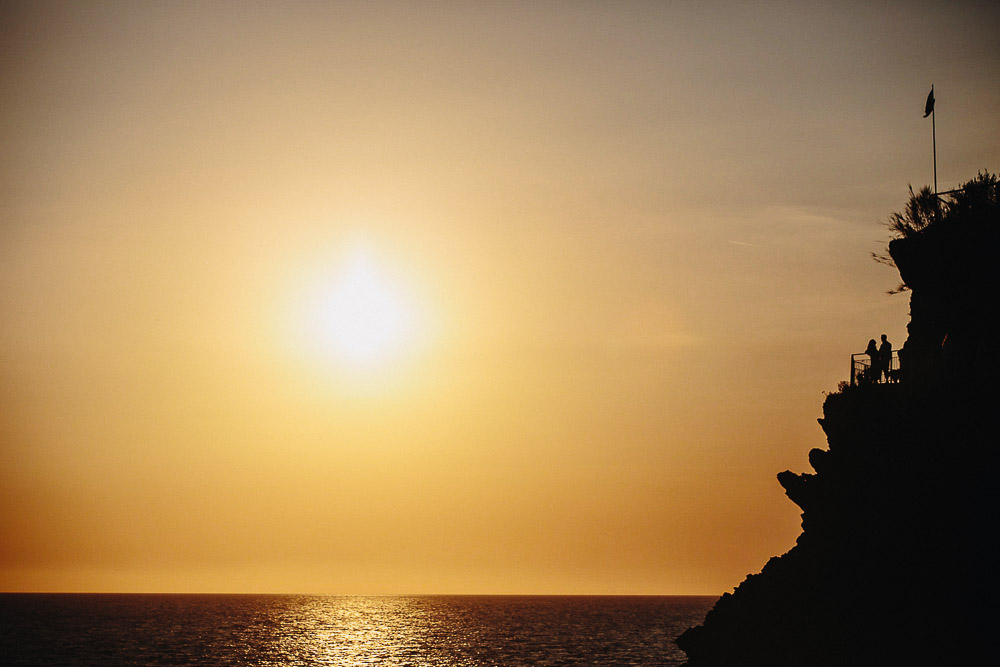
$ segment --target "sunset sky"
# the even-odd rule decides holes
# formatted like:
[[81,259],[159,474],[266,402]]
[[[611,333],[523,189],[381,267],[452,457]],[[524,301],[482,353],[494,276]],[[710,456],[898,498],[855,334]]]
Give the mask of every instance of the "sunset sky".
[[818,424],[823,398],[848,376],[850,355],[884,332],[897,348],[906,339],[907,295],[887,296],[899,276],[870,258],[890,237],[882,222],[933,176],[931,118],[922,118],[925,96],[935,84],[939,190],[1000,167],[1000,6],[984,2],[466,2],[277,3],[249,2],[2,2],[0,26],[0,591],[720,594],[795,544],[800,516],[774,478],[780,470],[808,471],[807,450],[826,445]]

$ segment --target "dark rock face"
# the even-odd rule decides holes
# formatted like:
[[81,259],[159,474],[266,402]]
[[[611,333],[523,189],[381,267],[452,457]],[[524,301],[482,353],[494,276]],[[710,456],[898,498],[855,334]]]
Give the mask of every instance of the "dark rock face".
[[827,437],[828,450],[814,449],[808,455],[815,474],[780,473],[777,478],[790,499],[802,509],[802,531],[794,547],[720,599],[700,626],[688,630],[676,640],[689,657],[688,667],[747,666],[961,665],[979,663],[992,643],[997,621],[993,541],[1000,507],[996,494],[998,374],[997,296],[992,292],[1000,218],[994,195],[991,208],[945,220],[890,245],[890,251],[911,293],[911,319],[904,351],[906,375],[901,383],[850,387],[826,398],[820,423]]
[[1000,228],[995,203],[992,221],[984,215],[969,214],[969,219],[946,220],[912,237],[893,240],[889,245],[889,250],[903,280],[912,290],[908,334],[903,353],[908,373],[913,380],[927,384],[951,380],[966,384],[994,377],[998,369],[996,348],[992,345],[997,339],[995,276],[1000,254]]

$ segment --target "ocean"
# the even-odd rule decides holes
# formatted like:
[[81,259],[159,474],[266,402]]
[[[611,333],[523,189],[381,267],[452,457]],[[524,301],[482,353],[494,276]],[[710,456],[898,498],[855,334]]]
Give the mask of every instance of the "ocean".
[[355,596],[141,594],[0,594],[0,663],[7,666],[225,666],[428,666],[471,667],[494,666],[676,666],[686,661],[673,639],[689,626],[700,624],[716,597],[662,596]]

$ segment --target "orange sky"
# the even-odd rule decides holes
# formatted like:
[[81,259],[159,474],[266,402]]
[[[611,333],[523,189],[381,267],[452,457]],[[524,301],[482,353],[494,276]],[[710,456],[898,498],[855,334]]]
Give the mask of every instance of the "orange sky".
[[[937,91],[938,172],[942,191],[1000,163],[1000,11],[983,3],[913,3],[904,10],[853,3],[375,3],[123,3],[4,3],[0,17],[0,590],[378,593],[722,593],[795,543],[799,514],[773,478],[780,469],[806,470],[808,449],[826,444],[817,423],[824,395],[847,377],[849,356],[883,331],[898,348],[905,338],[907,296],[885,296],[898,277],[869,258],[889,237],[881,222],[905,203],[906,189],[932,180],[930,119],[920,117],[931,82]],[[315,316],[360,247],[381,284],[410,317],[394,354],[372,365],[348,363]]]

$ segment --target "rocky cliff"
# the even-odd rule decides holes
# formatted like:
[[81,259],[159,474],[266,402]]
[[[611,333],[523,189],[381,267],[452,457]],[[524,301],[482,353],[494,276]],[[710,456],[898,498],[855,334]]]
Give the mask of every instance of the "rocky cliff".
[[992,543],[997,521],[996,467],[997,449],[997,301],[994,290],[1000,223],[996,177],[985,174],[942,201],[928,223],[901,229],[901,237],[891,242],[888,250],[911,294],[908,337],[901,353],[902,377],[899,383],[846,387],[826,398],[820,423],[827,437],[827,448],[808,452],[813,473],[782,472],[777,477],[790,499],[802,509],[802,532],[794,547],[720,599],[700,627],[691,628],[677,639],[693,667],[757,665],[976,665],[995,633],[996,606]]

